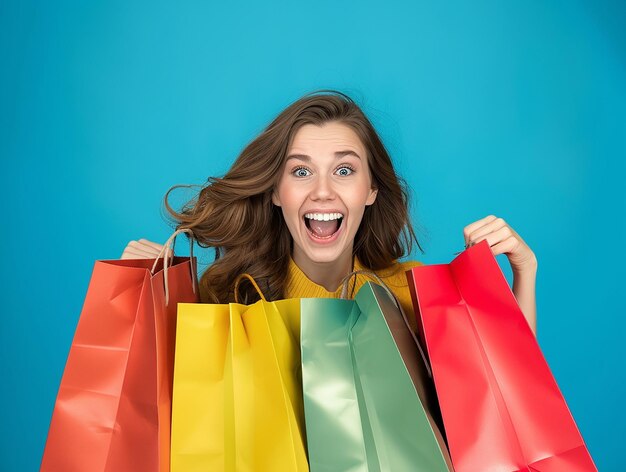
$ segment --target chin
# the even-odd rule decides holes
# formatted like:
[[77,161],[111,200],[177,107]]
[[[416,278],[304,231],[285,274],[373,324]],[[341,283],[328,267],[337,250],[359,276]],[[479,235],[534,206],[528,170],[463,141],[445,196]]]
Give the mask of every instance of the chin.
[[339,248],[311,248],[310,246],[303,252],[306,256],[311,262],[319,264],[325,264],[337,262],[342,258],[349,249],[345,247]]
[[339,256],[335,255],[307,255],[312,262],[319,264],[326,264],[336,262],[339,260]]

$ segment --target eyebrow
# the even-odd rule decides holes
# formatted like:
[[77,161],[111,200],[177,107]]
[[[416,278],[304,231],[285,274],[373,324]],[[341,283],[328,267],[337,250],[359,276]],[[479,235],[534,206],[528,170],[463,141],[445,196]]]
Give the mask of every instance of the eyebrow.
[[[343,157],[347,155],[351,155],[361,159],[361,157],[355,152],[351,150],[345,150],[341,151],[334,152],[335,158],[339,158]],[[292,154],[287,157],[287,160],[294,159],[299,159],[307,162],[311,162],[311,157],[307,155],[303,154]]]

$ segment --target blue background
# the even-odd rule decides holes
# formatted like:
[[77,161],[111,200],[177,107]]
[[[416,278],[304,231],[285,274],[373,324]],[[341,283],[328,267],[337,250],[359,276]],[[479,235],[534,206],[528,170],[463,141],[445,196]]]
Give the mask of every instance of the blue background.
[[[621,191],[626,153],[626,10],[623,3],[604,1],[341,2],[335,1],[210,4],[206,2],[40,2],[4,0],[0,5],[0,113],[1,199],[4,209],[0,244],[4,251],[0,269],[2,288],[0,343],[2,372],[0,470],[36,470],[39,465],[60,379],[95,259],[118,258],[129,240],[143,238],[163,242],[170,232],[160,207],[165,190],[176,183],[204,183],[208,176],[223,174],[242,149],[288,104],[313,89],[332,87],[354,96],[377,126],[399,169],[412,188],[412,214],[426,252],[411,255],[426,263],[448,263],[463,246],[462,227],[491,213],[504,218],[532,248],[538,257],[538,340],[600,471],[623,470],[623,439],[626,435],[624,364],[624,196]],[[512,276],[505,256],[497,256],[508,277]],[[181,192],[174,202],[190,197]],[[208,251],[200,260],[210,262]]]

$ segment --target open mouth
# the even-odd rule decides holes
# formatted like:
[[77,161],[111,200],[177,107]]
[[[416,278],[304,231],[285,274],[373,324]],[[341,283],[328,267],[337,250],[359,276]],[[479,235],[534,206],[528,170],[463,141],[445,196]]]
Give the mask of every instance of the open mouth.
[[312,236],[318,239],[329,239],[340,229],[344,216],[340,213],[306,213],[304,217],[305,224]]

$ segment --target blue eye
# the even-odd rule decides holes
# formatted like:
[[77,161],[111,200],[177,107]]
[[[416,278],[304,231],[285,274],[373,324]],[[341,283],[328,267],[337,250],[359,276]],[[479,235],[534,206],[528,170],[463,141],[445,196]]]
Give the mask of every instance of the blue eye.
[[336,171],[338,175],[343,176],[347,176],[351,175],[354,171],[351,167],[347,166],[343,166],[345,167],[341,167]]
[[303,167],[299,167],[295,169],[291,172],[297,177],[306,177],[310,175],[311,175],[310,171],[307,169]]

